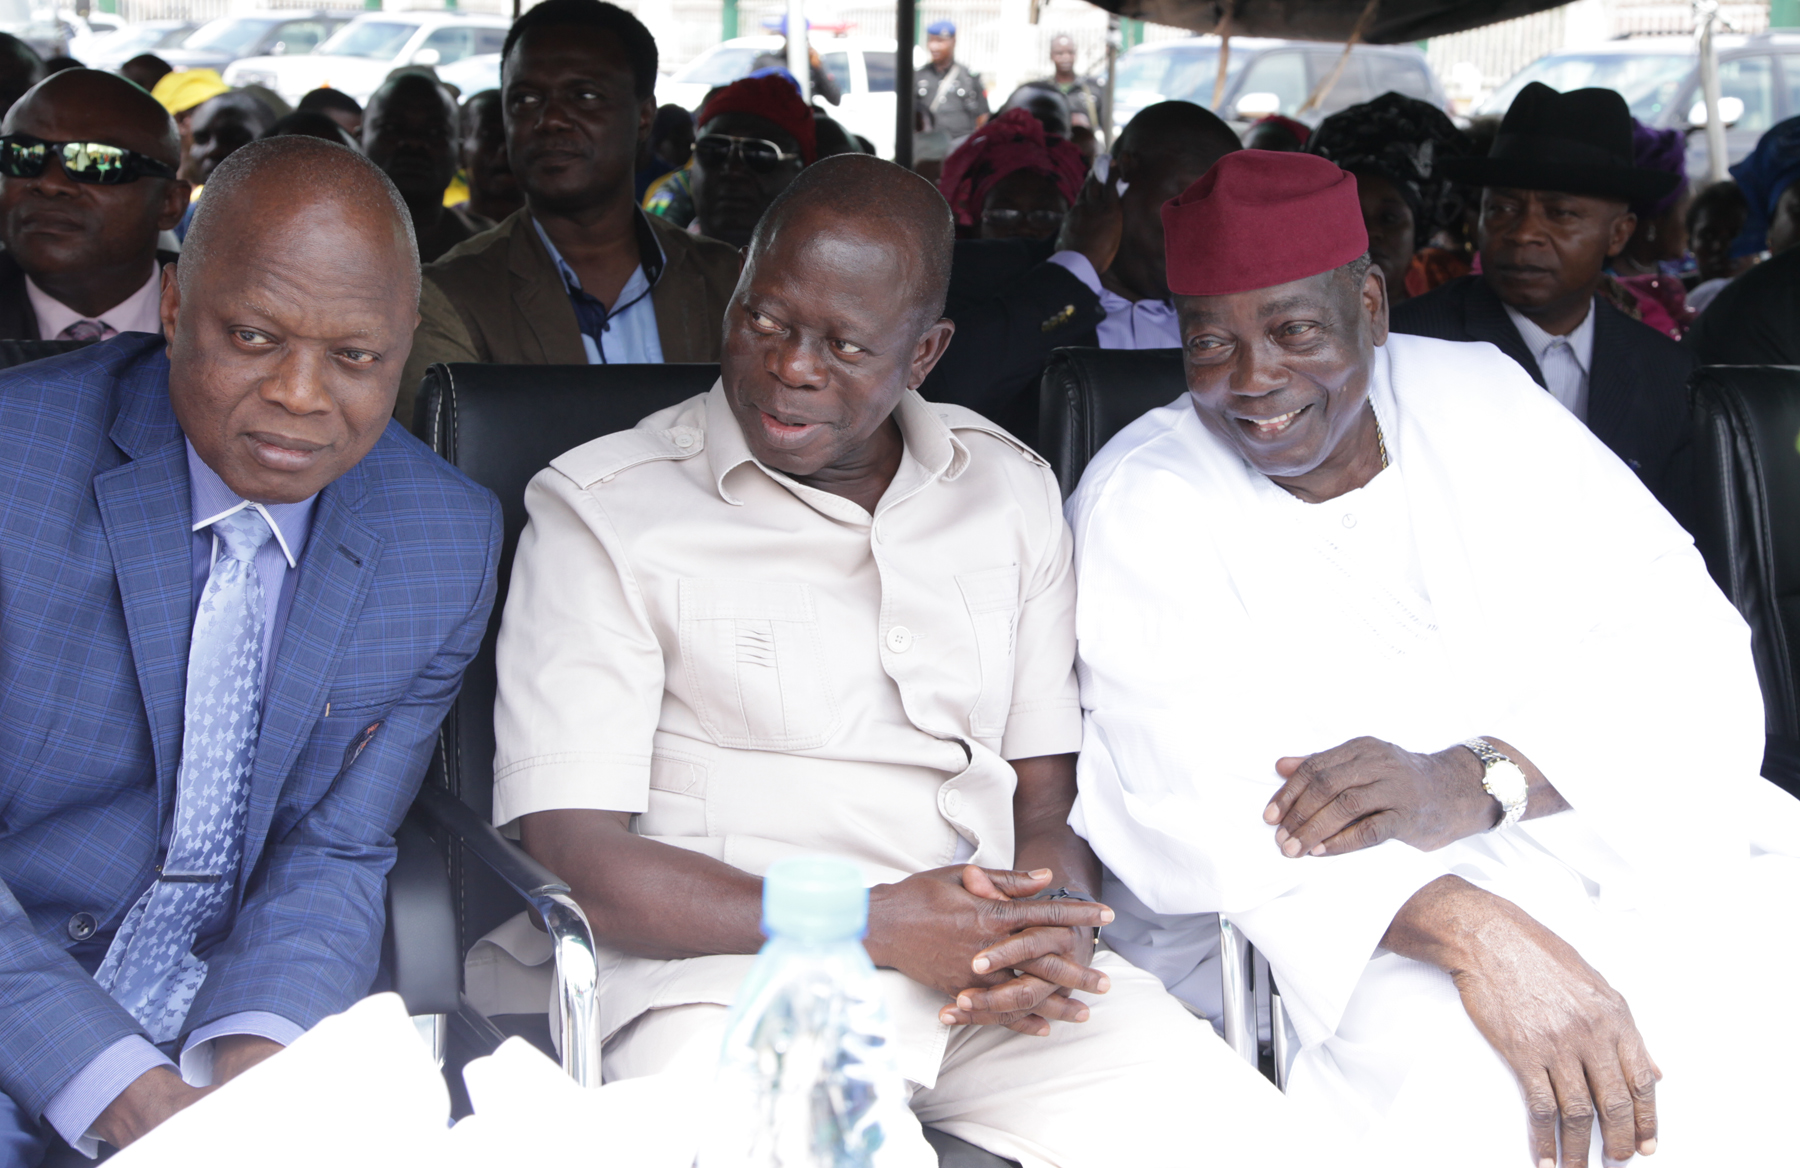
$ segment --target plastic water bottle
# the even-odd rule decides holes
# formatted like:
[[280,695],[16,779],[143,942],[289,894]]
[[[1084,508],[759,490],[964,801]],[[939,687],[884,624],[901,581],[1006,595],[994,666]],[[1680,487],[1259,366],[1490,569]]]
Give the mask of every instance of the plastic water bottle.
[[906,1092],[895,1062],[894,1040],[874,967],[861,942],[867,931],[868,894],[856,865],[846,860],[808,857],[778,861],[765,874],[763,932],[768,939],[729,1014],[717,1083],[712,1129],[699,1161],[703,1168],[872,1168],[878,1150],[895,1135],[892,1117],[906,1105]]

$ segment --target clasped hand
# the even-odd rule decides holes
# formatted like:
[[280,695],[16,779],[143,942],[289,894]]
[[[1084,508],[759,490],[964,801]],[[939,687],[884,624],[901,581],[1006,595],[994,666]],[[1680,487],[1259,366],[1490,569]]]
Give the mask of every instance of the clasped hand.
[[1113,921],[1113,912],[1104,905],[1067,899],[1037,901],[1028,899],[1047,889],[1053,874],[1047,868],[1028,873],[954,864],[871,889],[869,950],[877,965],[893,968],[955,1000],[939,1014],[945,1024],[1001,1025],[1024,1034],[1048,1035],[1051,1021],[1082,1022],[1089,1016],[1086,1005],[1068,996],[1073,989],[1100,995],[1110,987],[1105,975],[1090,967],[1095,928]]
[[1458,745],[1433,754],[1416,754],[1373,737],[1361,737],[1312,756],[1279,758],[1275,769],[1286,781],[1265,810],[1264,822],[1278,825],[1275,841],[1287,857],[1335,855],[1371,847],[1392,838],[1428,852],[1492,828],[1501,814],[1498,802],[1482,787],[1482,764],[1469,749]]

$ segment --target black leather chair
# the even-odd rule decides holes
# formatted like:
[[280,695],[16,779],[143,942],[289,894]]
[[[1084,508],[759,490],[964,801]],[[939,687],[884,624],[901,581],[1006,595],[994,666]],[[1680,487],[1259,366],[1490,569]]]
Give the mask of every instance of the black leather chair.
[[[644,416],[710,389],[719,373],[712,365],[512,366],[456,364],[430,366],[416,400],[414,430],[433,450],[500,497],[505,523],[498,596],[488,635],[464,677],[463,688],[441,731],[439,750],[401,838],[402,856],[390,885],[389,963],[395,970],[394,984],[415,1014],[450,1014],[446,1064],[454,1099],[461,1095],[460,1067],[469,1058],[488,1053],[512,1030],[534,1040],[546,1039],[544,1015],[485,1020],[460,999],[461,960],[472,943],[519,910],[521,897],[542,912],[566,912],[567,886],[490,826],[494,738],[492,715],[496,684],[494,644],[508,586],[513,553],[526,520],[523,495],[529,480],[559,454],[596,437],[633,426]],[[926,1133],[944,1168],[1007,1168],[1016,1164],[929,1128]],[[420,994],[420,1004],[444,1003],[454,980],[445,1011],[419,1009],[406,987]],[[454,943],[446,947],[446,916],[454,927]],[[426,923],[416,928],[401,918],[411,915]],[[434,852],[433,837],[446,846]]]
[[1179,349],[1135,350],[1107,350],[1096,348],[1063,348],[1052,351],[1040,384],[1040,450],[1053,467],[1065,498],[1072,493],[1091,458],[1121,429],[1150,410],[1169,404],[1187,391]]
[[[1065,499],[1075,488],[1092,457],[1121,430],[1147,412],[1173,402],[1187,392],[1180,350],[1106,350],[1095,348],[1061,348],[1052,352],[1040,384],[1040,436],[1043,452],[1055,472]],[[1281,997],[1266,960],[1228,920],[1221,920],[1222,996],[1226,1043],[1283,1089],[1289,1060],[1288,1038]]]
[[6,368],[80,349],[95,342],[57,339],[45,340],[7,339],[0,341],[0,368]]
[[1691,378],[1695,416],[1695,540],[1715,581],[1751,626],[1753,656],[1765,703],[1766,748],[1762,774],[1800,796],[1800,448],[1800,367],[1717,366],[1698,369]]

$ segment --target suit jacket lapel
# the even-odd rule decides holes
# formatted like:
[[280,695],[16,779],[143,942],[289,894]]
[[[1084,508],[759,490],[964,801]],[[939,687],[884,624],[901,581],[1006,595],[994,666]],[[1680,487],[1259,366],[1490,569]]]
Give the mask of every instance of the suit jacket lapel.
[[321,716],[327,693],[341,662],[343,645],[358,620],[381,553],[382,540],[358,518],[367,486],[360,464],[321,492],[308,541],[301,558],[296,590],[269,680],[252,779],[244,871],[251,871],[258,861],[288,772]]
[[1465,325],[1473,340],[1491,342],[1508,356],[1517,361],[1542,388],[1546,385],[1542,372],[1506,311],[1503,303],[1482,278],[1474,277],[1471,281],[1466,307]]
[[521,331],[534,337],[540,350],[542,362],[550,364],[587,364],[587,356],[573,308],[569,301],[561,274],[537,234],[537,229],[528,213],[520,212],[510,234],[508,259],[516,321],[520,322]]
[[185,679],[191,635],[192,611],[191,495],[184,442],[167,401],[165,366],[159,359],[128,372],[120,379],[121,409],[110,432],[114,442],[132,460],[95,478],[94,490],[113,563],[136,672],[151,733],[161,811],[166,820],[172,802],[181,749],[185,707]]
[[1596,297],[1594,341],[1589,378],[1588,423],[1591,432],[1610,444],[1623,427],[1631,406],[1630,346],[1626,331],[1635,325],[1608,302]]

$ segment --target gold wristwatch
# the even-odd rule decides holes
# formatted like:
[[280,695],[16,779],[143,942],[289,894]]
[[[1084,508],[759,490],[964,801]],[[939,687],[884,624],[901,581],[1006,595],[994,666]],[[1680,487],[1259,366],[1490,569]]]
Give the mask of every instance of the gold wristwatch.
[[1523,817],[1528,804],[1529,786],[1525,773],[1513,760],[1483,738],[1474,738],[1462,744],[1482,762],[1484,769],[1482,784],[1485,791],[1499,802],[1504,813],[1494,829],[1513,825]]

